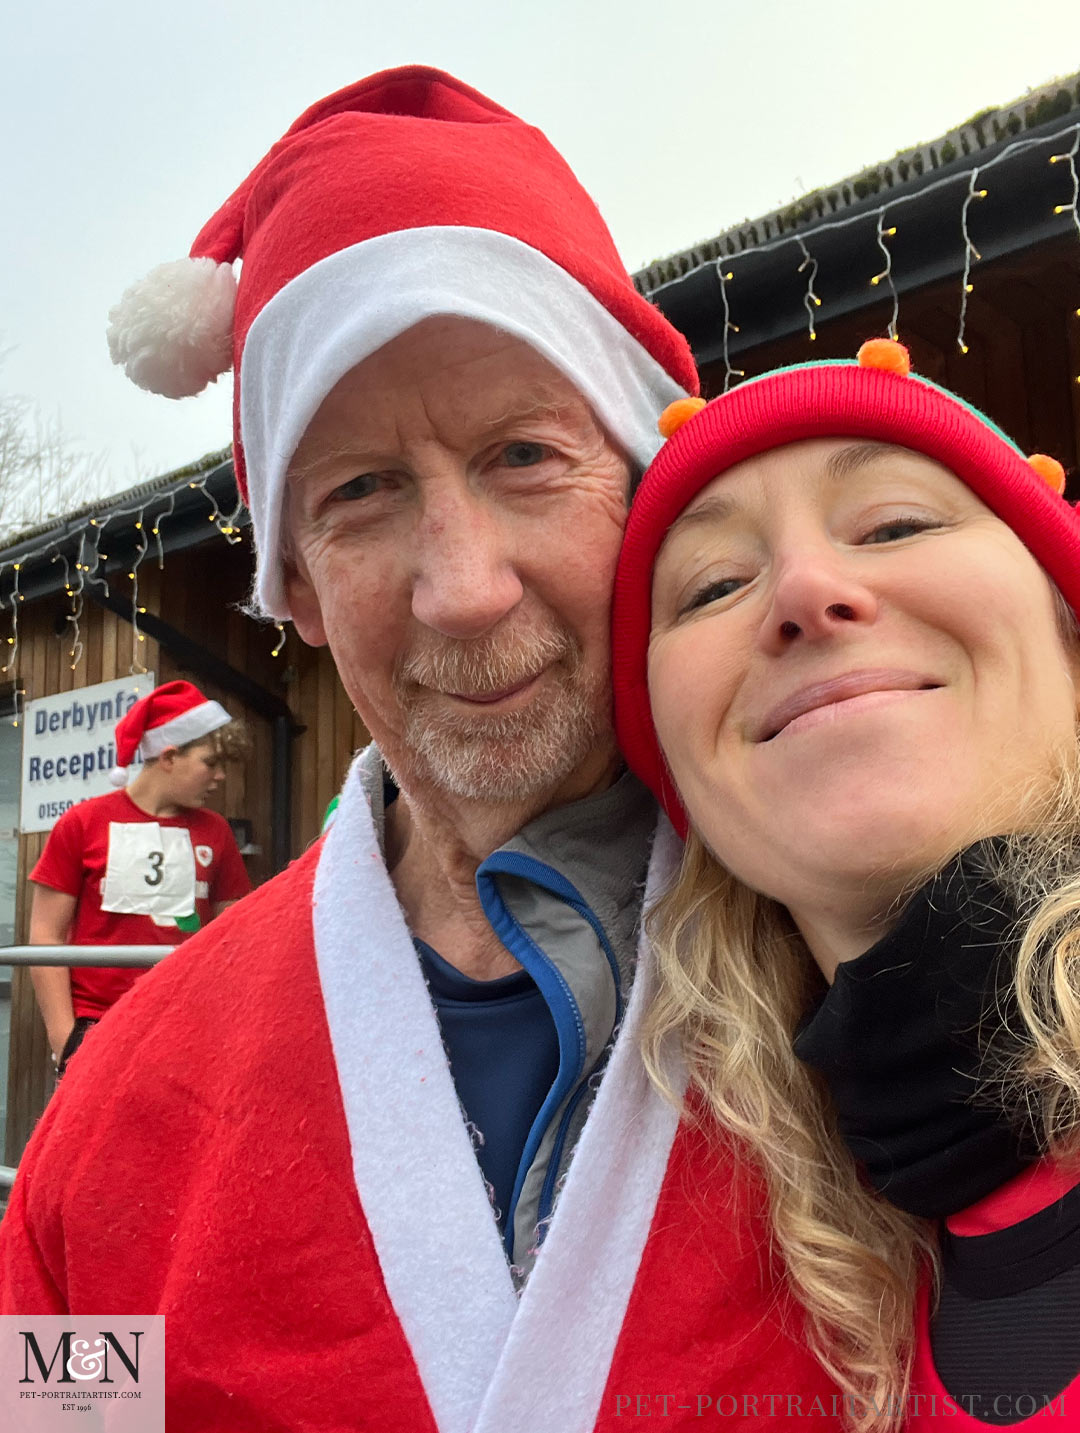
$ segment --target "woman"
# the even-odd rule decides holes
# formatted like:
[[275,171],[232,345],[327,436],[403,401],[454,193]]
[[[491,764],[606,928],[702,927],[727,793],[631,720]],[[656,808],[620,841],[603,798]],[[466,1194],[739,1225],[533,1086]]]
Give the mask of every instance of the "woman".
[[774,1235],[810,1319],[817,1351],[849,1393],[849,1421],[862,1428],[1027,1426],[1080,1427],[1080,764],[1076,748],[1080,681],[1080,520],[1061,496],[1065,474],[1050,458],[1027,459],[979,412],[910,372],[905,349],[884,339],[864,346],[857,363],[814,364],[764,375],[703,408],[691,399],[666,416],[669,439],[635,498],[618,577],[614,620],[617,722],[624,752],[688,840],[679,876],[651,918],[662,977],[646,1045],[658,1077],[660,1040],[678,1032],[696,1085],[722,1123],[747,1142],[767,1173]]

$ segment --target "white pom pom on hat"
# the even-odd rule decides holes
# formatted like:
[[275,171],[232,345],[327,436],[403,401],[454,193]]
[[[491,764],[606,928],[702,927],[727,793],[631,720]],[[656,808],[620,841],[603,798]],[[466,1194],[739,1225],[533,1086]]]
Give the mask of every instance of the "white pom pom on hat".
[[111,358],[138,387],[171,398],[194,396],[232,367],[233,324],[237,287],[232,265],[205,256],[165,262],[127,289],[118,303],[110,310],[107,337]]
[[122,788],[127,785],[129,776],[129,769],[124,767],[114,766],[110,768],[108,775],[109,782],[115,787]]

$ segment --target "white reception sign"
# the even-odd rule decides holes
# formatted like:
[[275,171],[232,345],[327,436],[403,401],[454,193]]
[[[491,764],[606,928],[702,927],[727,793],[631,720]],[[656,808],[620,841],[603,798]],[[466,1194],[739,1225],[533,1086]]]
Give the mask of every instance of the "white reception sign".
[[59,816],[72,805],[87,798],[115,790],[109,780],[109,771],[115,763],[114,726],[138,699],[155,688],[154,673],[146,673],[30,701],[24,711],[20,830],[25,834],[50,830]]

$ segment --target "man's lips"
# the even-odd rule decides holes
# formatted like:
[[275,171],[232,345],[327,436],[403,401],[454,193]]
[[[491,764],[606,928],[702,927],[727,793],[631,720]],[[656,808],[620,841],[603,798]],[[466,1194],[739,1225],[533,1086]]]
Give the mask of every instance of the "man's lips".
[[492,691],[473,692],[457,691],[447,691],[442,694],[461,702],[473,705],[493,705],[514,697],[524,692],[536,682],[541,674],[537,672],[511,685]]
[[922,673],[896,669],[874,669],[850,672],[829,680],[807,686],[783,699],[768,711],[762,721],[755,725],[753,740],[758,743],[770,741],[798,718],[811,711],[850,700],[869,693],[931,690],[940,687],[943,683]]

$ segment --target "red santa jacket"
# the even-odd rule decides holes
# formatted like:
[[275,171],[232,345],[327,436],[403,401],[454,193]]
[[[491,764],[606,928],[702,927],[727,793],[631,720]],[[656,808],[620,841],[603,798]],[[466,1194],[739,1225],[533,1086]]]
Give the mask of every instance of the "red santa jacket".
[[[358,782],[351,776],[336,822],[321,845],[214,923],[148,976],[90,1034],[29,1144],[0,1234],[0,1312],[164,1313],[166,1317],[168,1427],[180,1433],[377,1430],[381,1433],[616,1433],[648,1417],[670,1431],[723,1425],[774,1430],[790,1418],[807,1430],[840,1427],[840,1395],[805,1347],[804,1322],[771,1251],[760,1180],[713,1131],[684,1121],[651,1089],[641,1064],[635,1035],[651,977],[644,952],[629,1009],[538,1260],[522,1296],[515,1294],[474,1153],[461,1118],[438,1030]],[[654,851],[652,882],[663,879],[676,853],[669,829]]]

